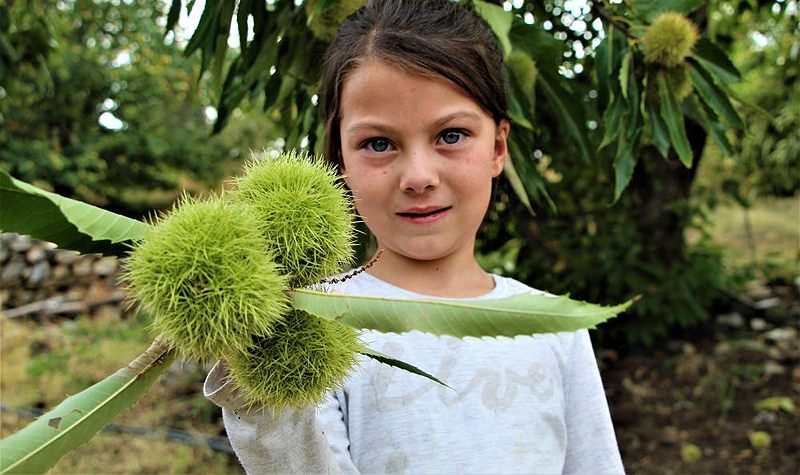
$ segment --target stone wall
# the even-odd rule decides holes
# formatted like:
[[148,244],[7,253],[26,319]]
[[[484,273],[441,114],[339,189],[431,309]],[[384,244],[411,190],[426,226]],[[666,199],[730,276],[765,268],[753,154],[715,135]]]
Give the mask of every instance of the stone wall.
[[94,255],[80,255],[73,251],[57,249],[54,244],[11,233],[1,233],[0,238],[0,309],[6,319],[30,316],[72,316],[83,314],[109,313],[119,315],[124,305],[125,292],[118,286],[119,263],[117,258]]

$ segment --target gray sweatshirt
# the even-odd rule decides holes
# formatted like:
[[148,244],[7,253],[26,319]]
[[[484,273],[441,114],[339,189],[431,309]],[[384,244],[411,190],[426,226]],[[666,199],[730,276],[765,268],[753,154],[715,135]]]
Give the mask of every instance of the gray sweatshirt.
[[[619,474],[624,472],[600,377],[587,330],[579,332],[491,338],[458,338],[414,332],[393,335],[368,330],[361,336],[369,347],[417,366],[446,382],[453,390],[416,375],[366,359],[353,374],[316,409],[277,412],[263,406],[244,411],[244,401],[226,377],[228,369],[218,363],[208,375],[203,394],[222,408],[225,427],[233,447],[247,473],[400,473],[419,474],[438,473]],[[346,294],[401,298],[432,298],[395,287],[364,272],[352,279],[335,286],[335,290]],[[512,279],[495,276],[496,288],[478,299],[499,298],[522,293],[543,293]]]

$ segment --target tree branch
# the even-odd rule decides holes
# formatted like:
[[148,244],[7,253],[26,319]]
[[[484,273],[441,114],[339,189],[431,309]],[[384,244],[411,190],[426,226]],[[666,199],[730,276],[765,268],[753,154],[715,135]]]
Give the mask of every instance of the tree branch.
[[592,2],[592,8],[598,15],[604,19],[611,25],[615,27],[620,31],[628,38],[633,39],[637,39],[627,28],[627,26],[621,23],[614,19],[610,13],[606,10],[597,2]]

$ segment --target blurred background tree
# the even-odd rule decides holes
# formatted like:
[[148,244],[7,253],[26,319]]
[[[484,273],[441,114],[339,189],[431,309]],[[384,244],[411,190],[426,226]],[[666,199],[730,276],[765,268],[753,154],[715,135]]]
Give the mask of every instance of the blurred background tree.
[[197,193],[217,185],[221,178],[236,170],[242,157],[250,156],[246,147],[257,149],[267,144],[265,117],[249,117],[247,121],[234,121],[234,127],[221,136],[211,137],[214,109],[204,80],[199,81],[199,64],[183,56],[175,43],[175,34],[164,35],[165,16],[164,5],[86,0],[67,1],[12,1],[0,6],[0,161],[13,176],[112,210],[137,217],[171,204],[183,188]]
[[[724,268],[720,249],[708,240],[708,211],[716,204],[732,198],[743,204],[762,194],[797,195],[798,175],[787,172],[798,167],[798,1],[691,0],[590,2],[566,0],[476,2],[468,1],[486,19],[503,43],[510,69],[512,131],[511,160],[478,243],[482,265],[550,291],[602,303],[617,302],[639,293],[643,298],[631,311],[599,330],[606,345],[651,345],[674,332],[706,323],[716,304],[736,288],[736,274]],[[21,179],[47,184],[58,192],[134,214],[169,204],[180,188],[205,189],[236,169],[248,148],[301,147],[321,152],[322,127],[316,110],[321,57],[339,22],[362,1],[223,0],[171,1],[166,6],[87,0],[32,2],[16,1],[0,7],[0,151],[4,166]],[[669,9],[688,19],[699,33],[699,40],[674,62],[661,64],[642,40],[658,17]],[[178,19],[190,13],[197,23],[193,31],[184,31]],[[665,36],[677,45],[686,35]]]

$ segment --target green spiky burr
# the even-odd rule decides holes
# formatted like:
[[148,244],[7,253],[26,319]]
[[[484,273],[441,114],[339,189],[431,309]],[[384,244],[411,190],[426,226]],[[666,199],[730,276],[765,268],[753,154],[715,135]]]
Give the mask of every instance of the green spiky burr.
[[668,68],[674,68],[684,63],[686,57],[691,53],[691,49],[698,40],[699,34],[696,26],[686,17],[677,13],[668,11],[658,16],[647,29],[641,40],[641,48],[645,62],[652,64],[658,64]]
[[358,340],[356,331],[339,323],[318,318],[303,311],[293,310],[280,322],[276,324],[271,335],[263,337],[254,337],[252,345],[244,352],[227,355],[227,361],[231,371],[231,378],[243,391],[246,398],[253,403],[260,402],[275,409],[308,407],[320,403],[327,391],[340,387],[348,372],[356,366],[356,354],[362,347]]
[[127,260],[123,280],[127,283],[133,301],[137,302],[153,317],[152,329],[185,356],[207,361],[233,351],[243,351],[250,343],[253,334],[269,334],[273,325],[282,319],[288,305],[285,293],[287,282],[279,273],[259,229],[254,211],[245,205],[214,197],[203,201],[184,197],[172,211],[157,220],[141,241],[137,243]]
[[352,258],[354,234],[352,205],[344,188],[339,182],[335,170],[320,159],[288,152],[275,159],[267,157],[252,160],[247,166],[245,175],[235,179],[236,190],[232,195],[234,200],[247,204],[255,209],[260,228],[270,247],[271,252],[282,267],[292,287],[305,286],[342,271]]

